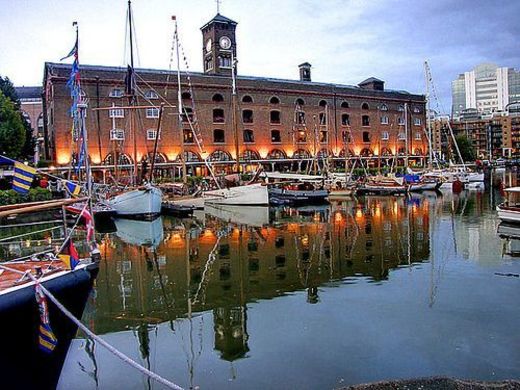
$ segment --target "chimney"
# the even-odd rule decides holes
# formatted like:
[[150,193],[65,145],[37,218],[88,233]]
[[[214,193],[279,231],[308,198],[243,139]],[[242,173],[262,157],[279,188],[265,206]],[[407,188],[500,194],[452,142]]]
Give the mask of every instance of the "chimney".
[[301,81],[311,81],[311,64],[307,62],[305,62],[299,65],[300,82]]

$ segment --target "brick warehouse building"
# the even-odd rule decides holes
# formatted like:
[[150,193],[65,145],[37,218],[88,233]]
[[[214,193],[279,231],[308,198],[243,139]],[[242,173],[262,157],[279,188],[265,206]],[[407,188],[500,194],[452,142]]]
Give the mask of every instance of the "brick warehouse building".
[[[300,80],[287,80],[259,77],[237,76],[239,151],[244,170],[261,161],[269,169],[301,169],[303,163],[314,155],[331,157],[339,164],[347,156],[357,156],[374,161],[380,156],[383,163],[388,162],[395,154],[405,156],[407,144],[411,161],[423,163],[427,155],[428,142],[425,133],[425,96],[384,89],[384,82],[372,77],[356,86],[311,82],[311,64],[305,63],[299,66]],[[136,137],[138,162],[152,152],[156,133],[158,109],[161,102],[166,102],[158,151],[161,165],[176,165],[182,149],[192,173],[203,174],[203,157],[218,163],[217,171],[230,166],[235,156],[234,130],[232,125],[231,66],[232,53],[236,56],[235,22],[218,14],[202,28],[204,73],[190,73],[190,85],[186,74],[180,75],[183,104],[188,113],[179,124],[177,108],[167,106],[177,106],[177,73],[162,70],[136,69],[140,105],[151,105],[148,109],[139,110],[139,129]],[[133,163],[133,139],[128,130],[128,112],[116,107],[128,105],[124,92],[125,68],[81,65],[82,88],[89,102],[86,121],[89,137],[89,155],[94,165],[113,164],[115,154],[120,164]],[[69,165],[73,148],[71,137],[70,97],[66,84],[71,69],[69,64],[46,63],[44,71],[44,107],[47,157],[59,165]],[[199,137],[202,141],[202,148],[198,147],[187,116],[195,122],[195,128],[200,128]],[[97,107],[113,107],[113,110],[92,110]],[[405,134],[405,120],[408,121],[408,135]]]

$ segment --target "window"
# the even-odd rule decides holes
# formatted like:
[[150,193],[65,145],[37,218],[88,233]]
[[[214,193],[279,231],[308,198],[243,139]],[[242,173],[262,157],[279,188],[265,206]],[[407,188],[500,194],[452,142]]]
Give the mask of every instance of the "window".
[[124,130],[118,129],[111,129],[110,132],[110,140],[124,140]]
[[225,141],[225,135],[224,130],[219,129],[215,129],[213,132],[213,142],[216,143],[224,143]]
[[342,114],[341,117],[341,125],[346,126],[350,125],[350,121],[349,114]]
[[244,143],[253,143],[254,141],[254,134],[252,130],[247,129],[243,131],[243,139]]
[[193,144],[194,142],[194,138],[193,133],[191,129],[184,129],[183,132],[183,143],[186,144]]
[[368,110],[370,109],[369,104],[365,102],[366,103],[363,103],[361,107],[363,111],[364,110]]
[[366,142],[370,142],[370,135],[368,131],[364,131],[362,134],[363,142],[368,143]]
[[242,117],[243,123],[253,123],[253,111],[247,109],[242,111]]
[[305,103],[303,99],[302,98],[298,98],[297,100],[296,98],[295,104],[298,105],[302,106],[306,104]]
[[404,125],[404,118],[400,117],[398,119],[398,125]]
[[153,107],[151,108],[147,108],[146,111],[146,117],[149,118],[158,118],[159,116],[159,109],[157,108]]
[[281,123],[280,112],[281,111],[273,110],[271,111],[270,112],[270,123],[273,124],[279,124]]
[[341,108],[349,108],[349,103],[345,101],[344,100],[341,104]]
[[158,95],[156,91],[152,90],[148,90],[145,94],[145,97],[148,99],[158,99],[159,96]]
[[398,135],[398,139],[401,140],[405,140],[406,138],[406,137],[405,133],[399,133]]
[[224,110],[219,108],[215,108],[217,109],[213,109],[213,123],[224,123]]
[[112,118],[124,118],[124,109],[120,109],[116,108],[114,109],[110,109],[109,112],[109,117]]
[[398,107],[398,111],[400,112],[404,112],[404,106],[403,105],[399,105]]
[[417,114],[421,113],[421,109],[419,107],[415,106],[413,109],[413,112]]
[[327,118],[326,113],[319,113],[319,124],[322,125],[322,126],[327,124]]
[[327,104],[326,100],[320,100],[319,105],[321,107],[326,107],[327,105]]
[[370,126],[370,122],[369,117],[368,115],[363,115],[362,118],[362,126]]
[[183,92],[181,95],[182,100],[191,100],[192,96],[191,98],[191,93],[189,92]]
[[184,106],[183,109],[184,111],[181,116],[182,120],[182,122],[189,123],[189,122],[193,122],[193,109],[190,107],[188,107]]
[[[154,129],[148,129],[147,132],[147,140],[155,140],[157,136],[157,131]],[[160,135],[159,138],[160,140]]]
[[415,140],[421,140],[421,134],[420,132],[416,132],[415,135]]
[[305,123],[305,112],[299,111],[297,112],[296,113],[296,117],[295,119],[297,124],[302,125],[306,124]]
[[414,118],[414,125],[419,126],[421,125],[421,119],[419,118]]
[[385,131],[381,133],[381,140],[388,140],[389,138],[389,133],[386,131]]
[[347,142],[345,143],[351,142],[351,136],[350,132],[346,131],[343,131],[342,134],[342,138],[343,142]]
[[223,102],[224,100],[224,99],[223,95],[222,95],[218,93],[213,95],[212,100],[214,102]]
[[110,91],[109,97],[114,97],[118,98],[123,96],[123,90],[118,88],[115,88]]
[[247,103],[253,103],[253,98],[251,96],[247,95],[245,95],[244,97],[243,95],[242,102]]
[[280,104],[280,99],[278,97],[274,96],[270,98],[269,103],[272,104]]
[[274,143],[280,143],[281,141],[281,135],[279,130],[271,130],[271,142]]
[[381,104],[379,107],[380,110],[383,111],[388,111],[388,106],[385,104]]
[[325,143],[328,142],[328,137],[327,133],[329,132],[326,131],[320,131],[320,141],[321,143]]
[[224,68],[231,68],[231,58],[229,57],[219,56],[218,59],[219,67]]
[[213,69],[213,61],[211,57],[207,58],[206,57],[205,63],[205,67],[206,71]]
[[297,142],[301,142],[305,143],[306,141],[306,132],[302,130],[301,130],[296,133],[296,140]]
[[381,124],[387,125],[389,124],[389,120],[388,116],[384,115],[385,116],[381,116],[380,121]]

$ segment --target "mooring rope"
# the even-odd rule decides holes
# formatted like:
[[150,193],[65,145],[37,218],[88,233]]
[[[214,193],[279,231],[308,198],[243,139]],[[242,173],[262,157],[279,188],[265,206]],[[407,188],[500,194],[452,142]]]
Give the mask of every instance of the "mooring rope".
[[24,233],[14,236],[5,237],[0,239],[0,242],[6,241],[22,237],[39,233],[41,233],[58,229],[60,229],[63,227],[59,226],[55,226],[57,227],[53,227]]

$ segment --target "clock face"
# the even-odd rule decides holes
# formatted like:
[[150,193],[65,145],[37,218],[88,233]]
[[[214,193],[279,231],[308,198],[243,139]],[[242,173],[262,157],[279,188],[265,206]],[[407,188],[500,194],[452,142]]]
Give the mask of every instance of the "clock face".
[[230,48],[231,46],[231,42],[230,38],[226,36],[222,36],[219,41],[220,46],[222,49],[226,49],[226,50]]
[[212,42],[211,38],[207,40],[206,45],[206,51],[209,52],[211,51],[212,47]]

